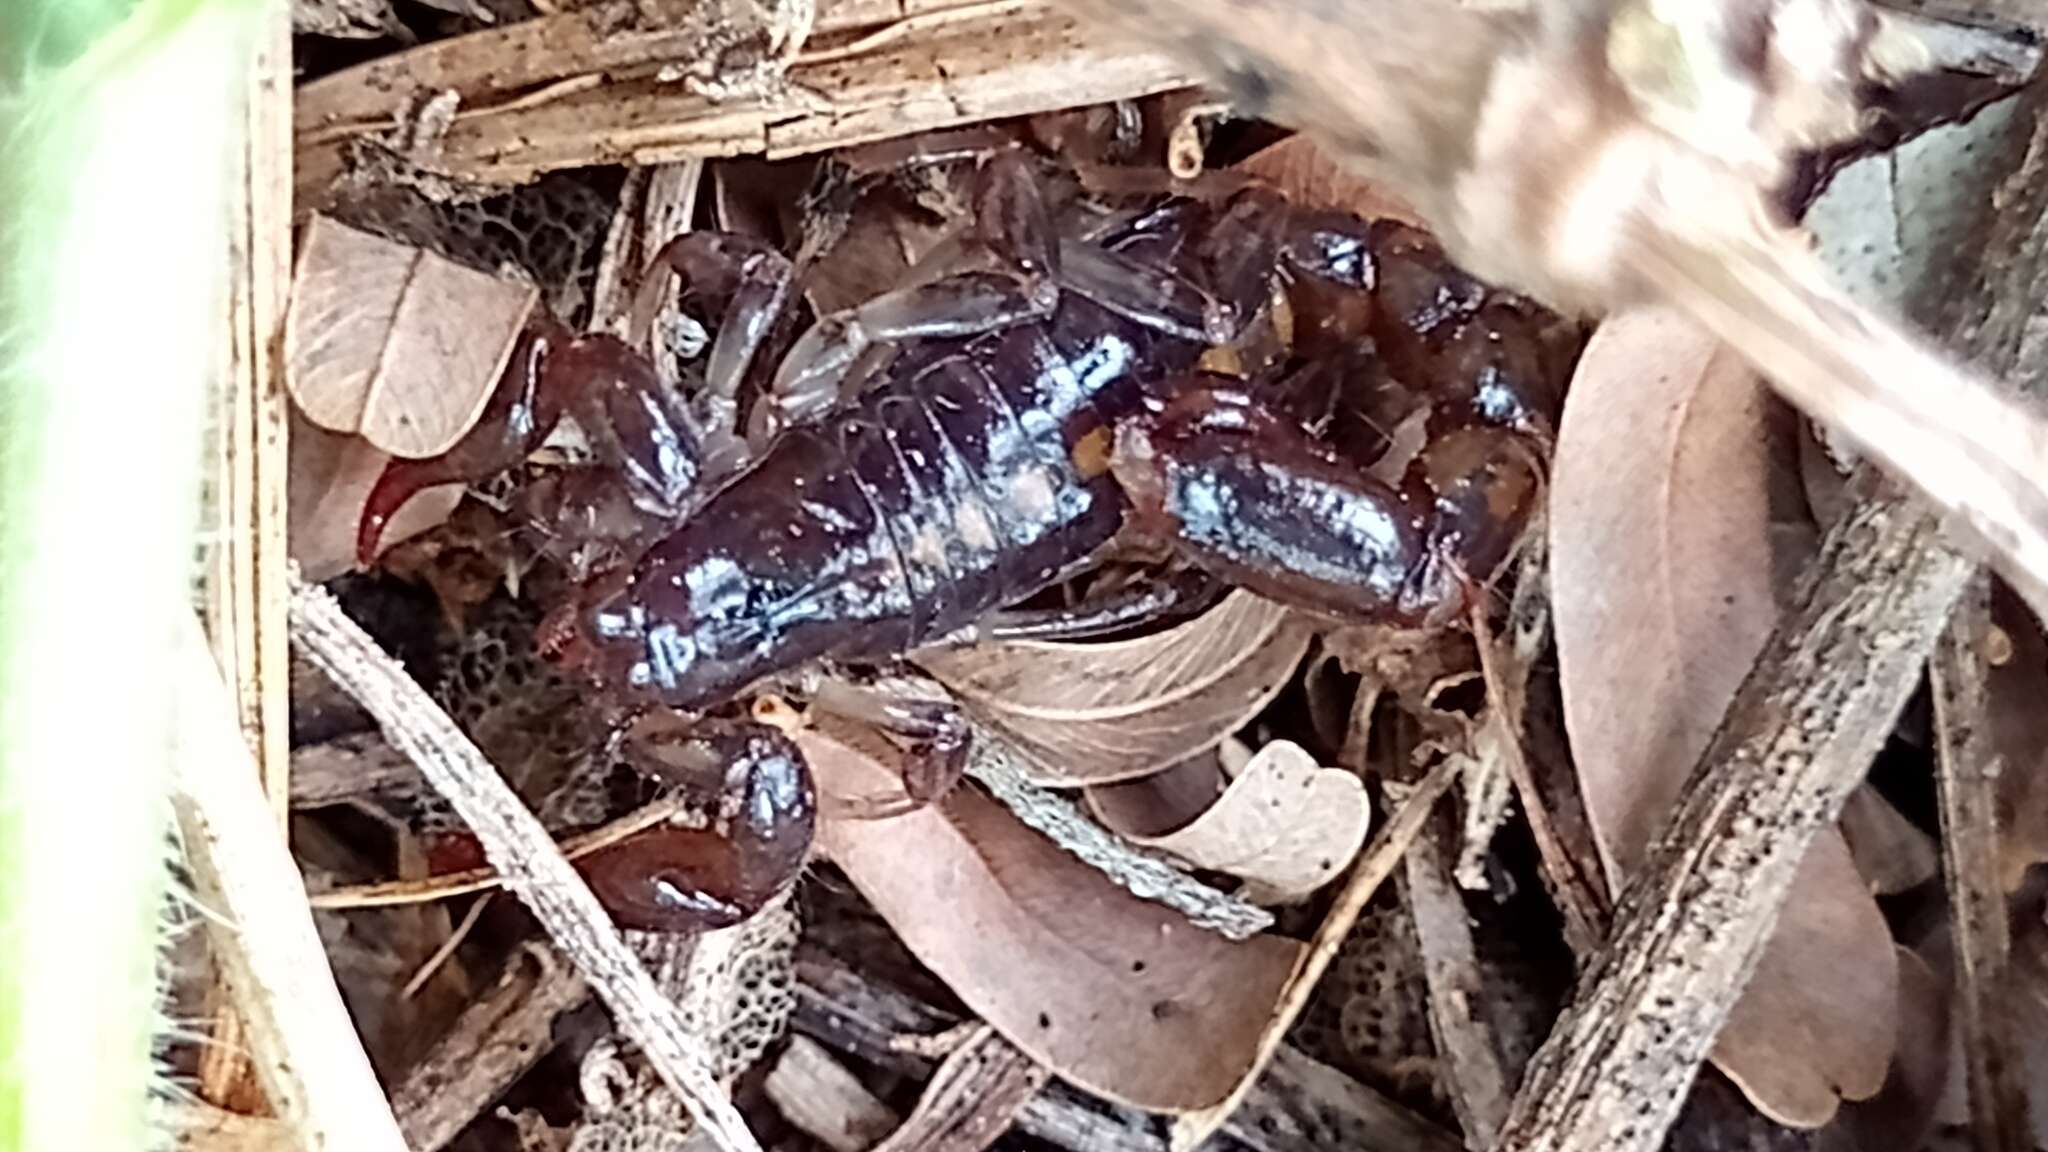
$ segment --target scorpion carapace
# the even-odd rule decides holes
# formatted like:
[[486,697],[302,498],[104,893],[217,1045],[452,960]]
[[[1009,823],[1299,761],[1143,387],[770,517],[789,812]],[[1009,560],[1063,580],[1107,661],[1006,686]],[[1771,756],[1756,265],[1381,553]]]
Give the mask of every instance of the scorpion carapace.
[[[700,232],[677,238],[659,258],[700,301],[726,308],[695,404],[662,393],[647,363],[611,337],[531,336],[467,458],[403,466],[465,480],[525,454],[562,410],[598,425],[590,440],[612,469],[625,468],[632,512],[604,541],[627,561],[596,575],[557,621],[557,648],[632,705],[702,712],[734,700],[751,685],[822,660],[877,664],[966,629],[1087,567],[1123,536],[1166,542],[1212,576],[1325,617],[1431,627],[1456,618],[1508,555],[1537,503],[1543,461],[1579,333],[1571,324],[1454,269],[1425,234],[1406,224],[1294,209],[1274,191],[1251,185],[1214,197],[1168,196],[1122,210],[1048,196],[1026,154],[1010,150],[981,163],[973,218],[939,265],[919,268],[912,284],[811,325],[773,364],[772,383],[741,420],[739,392],[789,300],[796,270],[752,241]],[[701,903],[706,924],[750,902],[713,893],[759,894],[795,877],[809,809],[731,827],[732,851],[698,883],[681,880],[685,844],[664,859],[662,907],[678,914]],[[555,501],[549,532],[592,532],[605,498],[597,487]],[[600,870],[615,906],[641,915],[650,890],[624,885],[615,867]],[[751,456],[727,475],[706,460]]]

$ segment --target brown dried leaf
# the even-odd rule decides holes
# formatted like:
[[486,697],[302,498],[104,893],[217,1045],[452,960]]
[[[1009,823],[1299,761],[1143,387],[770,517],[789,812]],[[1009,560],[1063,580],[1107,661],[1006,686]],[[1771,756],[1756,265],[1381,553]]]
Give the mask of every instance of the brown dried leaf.
[[1428,230],[1421,218],[1391,191],[1359,176],[1354,169],[1334,162],[1310,135],[1297,134],[1259,151],[1236,165],[1235,169],[1271,185],[1295,203],[1315,208],[1348,211],[1369,219],[1391,218]]
[[[322,582],[351,569],[355,562],[356,531],[367,495],[391,457],[360,437],[326,431],[293,409],[290,417],[288,507],[289,552],[307,582]],[[421,533],[444,522],[462,498],[462,485],[444,485],[422,491],[403,506],[385,529],[384,540],[393,544]]]
[[1918,953],[1898,947],[1900,1008],[1895,1059],[1883,1090],[1869,1100],[1845,1104],[1834,1123],[1816,1137],[1815,1152],[1849,1152],[1885,1148],[1921,1148],[1936,1123],[1937,1111],[1951,1076],[1950,986]]
[[1114,643],[1015,642],[920,652],[913,658],[991,728],[1000,732],[1041,771],[1033,781],[1052,786],[1107,783],[1147,775],[1213,747],[1265,706],[1285,685],[1308,648],[1310,626],[1285,608],[1243,592],[1234,592],[1210,612],[1162,633]]
[[[1591,821],[1611,880],[1635,867],[1768,635],[1776,616],[1767,392],[1739,358],[1674,310],[1648,309],[1612,317],[1595,333],[1570,388],[1557,451],[1551,507],[1553,594],[1565,716]],[[1797,1127],[1825,1123],[1841,1098],[1864,1099],[1880,1088],[1892,1051],[1897,971],[1890,935],[1839,834],[1829,834],[1809,854],[1751,983],[1718,1039],[1713,1061],[1770,1117]]]
[[[1364,842],[1372,812],[1362,781],[1349,771],[1324,767],[1298,745],[1281,739],[1263,746],[1243,767],[1219,798],[1190,822],[1162,834],[1144,834],[1143,815],[1130,804],[1130,790],[1143,790],[1157,777],[1091,791],[1090,802],[1098,818],[1139,845],[1169,853],[1195,867],[1230,874],[1250,882],[1247,897],[1257,903],[1286,903],[1309,895],[1347,867]],[[1111,789],[1125,791],[1124,802],[1102,803]]]
[[[1193,927],[1171,911],[1132,896],[1028,829],[987,797],[963,787],[938,804],[888,819],[827,819],[820,828],[820,848],[882,914],[912,952],[1011,1043],[1074,1084],[1104,1097],[1147,1110],[1185,1112],[1221,1101],[1252,1064],[1261,1032],[1302,952],[1300,944],[1267,934],[1237,944]],[[813,727],[795,734],[826,797],[870,795],[893,780],[886,758]]]
[[1887,895],[1903,892],[1933,879],[1939,874],[1939,854],[1932,837],[1910,821],[1875,788],[1867,784],[1851,794],[1842,811],[1839,824],[1858,869],[1874,894]]
[[359,433],[378,449],[402,457],[428,457],[447,451],[475,423],[510,356],[512,344],[539,298],[534,286],[477,272],[418,248],[390,241],[316,215],[308,226],[295,274],[285,333],[288,387],[301,410],[316,424],[335,432]]

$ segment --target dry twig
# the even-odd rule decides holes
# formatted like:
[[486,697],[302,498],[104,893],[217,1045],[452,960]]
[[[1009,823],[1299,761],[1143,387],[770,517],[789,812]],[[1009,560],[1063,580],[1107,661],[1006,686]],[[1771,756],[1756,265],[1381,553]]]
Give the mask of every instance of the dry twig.
[[1957,965],[1957,1007],[1976,1148],[1984,1152],[2030,1152],[2035,1142],[2023,1077],[2026,1063],[2009,1006],[2012,994],[2007,901],[2002,883],[1997,810],[1997,780],[2006,766],[1988,731],[1985,648],[1991,632],[1989,580],[1979,574],[1942,637],[1930,667],[1938,741],[1937,780],[1942,832],[1943,871],[1951,908]]
[[1429,1013],[1439,1055],[1441,1074],[1463,1133],[1474,1146],[1490,1146],[1504,1118],[1523,1067],[1510,1053],[1492,1018],[1493,1003],[1509,994],[1508,988],[1488,984],[1488,969],[1481,961],[1469,914],[1453,878],[1455,852],[1447,823],[1437,820],[1417,840],[1403,860],[1402,891],[1413,916],[1428,991]]
[[590,986],[554,953],[538,949],[520,958],[496,985],[471,1004],[392,1092],[392,1104],[411,1152],[435,1152],[449,1143],[551,1048],[556,1021],[589,1000]]
[[897,1114],[873,1095],[860,1079],[815,1041],[800,1035],[791,1038],[764,1082],[765,1092],[788,1121],[834,1152],[868,1152],[902,1123]]
[[710,1072],[713,1059],[623,940],[593,893],[562,855],[541,824],[452,720],[344,613],[330,595],[318,587],[300,587],[291,603],[292,634],[310,659],[367,708],[395,746],[407,752],[478,837],[487,858],[611,1009],[622,1031],[633,1040],[721,1152],[758,1152],[758,1145],[729,1098]]
[[[430,162],[438,173],[478,183],[522,183],[552,170],[608,164],[655,165],[699,157],[800,155],[918,132],[1155,93],[1188,85],[1186,74],[1159,54],[1107,45],[1040,0],[972,0],[966,3],[824,2],[806,48],[790,64],[783,89],[757,98],[718,101],[660,77],[661,69],[690,65],[691,34],[686,28],[635,29],[632,3],[607,3],[424,46],[316,80],[300,91],[300,207],[317,208],[345,166],[343,145],[390,132],[410,100],[447,89],[465,102],[436,146]],[[538,85],[539,95],[517,94]]]
[[[1452,1152],[1460,1146],[1453,1137],[1385,1096],[1287,1045],[1281,1047],[1240,1108],[1223,1124],[1223,1133],[1262,1152],[1324,1152],[1331,1148],[1383,1148],[1422,1152]],[[891,1040],[904,1032],[936,1032],[954,1021],[943,1011],[849,967],[808,944],[799,949],[797,1029],[825,1043],[884,1069],[909,1075],[928,1075],[932,1062],[899,1049]],[[1137,1113],[1120,1118],[1055,1080],[1024,1105],[1018,1115],[1017,1130],[1073,1152],[1167,1152],[1167,1141]]]
[[1043,1088],[1051,1074],[985,1024],[943,1060],[904,1123],[876,1147],[874,1152],[982,1152],[1006,1131],[1021,1108]]

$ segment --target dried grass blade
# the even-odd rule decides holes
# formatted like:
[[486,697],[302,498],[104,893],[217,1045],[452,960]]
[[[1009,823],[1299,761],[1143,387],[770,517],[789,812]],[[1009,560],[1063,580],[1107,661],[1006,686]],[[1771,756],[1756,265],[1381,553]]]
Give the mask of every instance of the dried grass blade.
[[299,1145],[313,1152],[405,1152],[405,1144],[333,979],[301,882],[238,726],[234,704],[193,618],[185,632],[177,740],[175,809],[199,905],[206,910],[214,957],[223,970],[258,1074],[273,1108],[294,1127]]
[[[287,404],[275,347],[290,283],[290,180],[292,147],[287,96],[292,67],[289,6],[271,5],[243,76],[240,113],[246,125],[246,147],[235,163],[231,189],[229,273],[223,324],[230,369],[218,399],[207,527],[215,542],[206,590],[208,636],[237,702],[242,730],[254,754],[256,770],[280,823],[286,821],[290,783],[289,682],[286,611],[289,549],[286,526]],[[199,1059],[200,1096],[211,1101],[243,1106],[251,1072],[239,1019],[224,1009]]]
[[712,1057],[619,934],[601,904],[557,848],[543,826],[445,712],[318,587],[300,587],[291,604],[292,634],[309,658],[375,716],[393,745],[407,752],[474,831],[487,856],[613,1012],[622,1031],[635,1042],[721,1152],[759,1152],[759,1146],[729,1097],[711,1074]]

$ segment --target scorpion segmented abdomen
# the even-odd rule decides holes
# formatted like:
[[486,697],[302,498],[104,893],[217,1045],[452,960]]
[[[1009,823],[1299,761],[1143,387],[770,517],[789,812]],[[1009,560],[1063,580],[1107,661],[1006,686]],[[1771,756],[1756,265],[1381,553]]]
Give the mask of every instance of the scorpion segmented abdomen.
[[755,467],[721,490],[643,557],[622,597],[586,606],[586,628],[602,652],[608,676],[674,707],[696,708],[726,700],[750,683],[815,658],[851,650],[887,650],[908,644],[914,602],[897,552],[842,450],[839,420],[820,426],[795,428],[781,437]]

